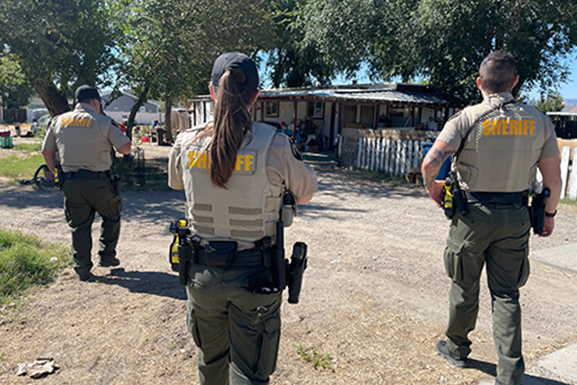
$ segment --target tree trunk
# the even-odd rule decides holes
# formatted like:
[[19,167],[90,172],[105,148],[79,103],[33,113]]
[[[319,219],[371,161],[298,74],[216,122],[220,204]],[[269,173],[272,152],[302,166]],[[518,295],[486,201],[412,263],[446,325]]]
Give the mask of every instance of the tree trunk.
[[48,111],[52,117],[62,114],[71,110],[67,99],[65,94],[61,91],[56,88],[53,83],[47,81],[39,80],[34,82],[33,87],[38,94],[42,100]]
[[171,110],[172,112],[172,96],[168,96],[167,99],[165,103],[165,141],[169,144],[173,144],[172,127]]
[[140,108],[144,103],[147,97],[150,87],[149,85],[145,85],[144,89],[142,91],[139,96],[137,101],[132,107],[129,116],[127,129],[125,134],[132,140],[132,132],[135,121],[135,117],[137,113]]

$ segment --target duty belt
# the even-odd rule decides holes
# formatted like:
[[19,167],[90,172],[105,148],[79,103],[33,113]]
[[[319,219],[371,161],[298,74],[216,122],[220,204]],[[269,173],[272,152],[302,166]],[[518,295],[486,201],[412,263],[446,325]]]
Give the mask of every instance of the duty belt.
[[466,197],[468,203],[494,204],[509,205],[528,205],[528,192],[502,193],[476,192],[465,192]]
[[195,254],[193,262],[197,264],[212,267],[227,267],[231,266],[242,267],[270,267],[271,253],[270,255],[271,245],[270,238],[266,237],[265,239],[255,242],[255,248],[250,250],[236,251],[237,243],[234,241],[220,241],[206,242],[206,246],[196,248]]
[[103,179],[110,178],[110,170],[98,172],[89,171],[91,170],[80,169],[79,171],[71,172],[64,172],[64,179],[77,179],[88,180]]

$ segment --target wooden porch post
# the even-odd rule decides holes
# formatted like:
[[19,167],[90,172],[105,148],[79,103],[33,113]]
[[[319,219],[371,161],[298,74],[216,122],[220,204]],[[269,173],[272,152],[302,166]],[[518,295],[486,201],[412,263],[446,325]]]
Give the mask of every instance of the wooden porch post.
[[295,100],[293,106],[293,140],[296,140],[296,128],[297,122],[296,124],[297,116],[298,102],[299,101]]
[[379,127],[380,109],[380,104],[377,104],[376,109],[376,116],[375,125],[375,129],[378,129]]

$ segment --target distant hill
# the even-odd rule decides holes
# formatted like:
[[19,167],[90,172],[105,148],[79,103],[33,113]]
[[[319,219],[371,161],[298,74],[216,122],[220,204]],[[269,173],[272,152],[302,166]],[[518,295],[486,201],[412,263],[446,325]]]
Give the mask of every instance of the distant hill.
[[563,102],[566,106],[567,105],[577,106],[577,99],[564,99]]

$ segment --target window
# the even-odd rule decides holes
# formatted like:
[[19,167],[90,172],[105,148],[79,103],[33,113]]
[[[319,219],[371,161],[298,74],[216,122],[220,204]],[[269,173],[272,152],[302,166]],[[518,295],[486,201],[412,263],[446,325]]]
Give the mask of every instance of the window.
[[265,117],[278,117],[279,115],[279,103],[277,102],[265,102]]
[[375,126],[375,113],[376,115],[375,106],[373,105],[363,105],[361,106],[360,117],[360,123],[366,124],[368,128],[374,128]]
[[322,102],[309,102],[308,105],[308,116],[310,117],[317,118],[321,119],[324,118],[324,103]]
[[141,106],[139,109],[140,114],[141,113],[145,113],[146,111],[146,110],[145,106]]

